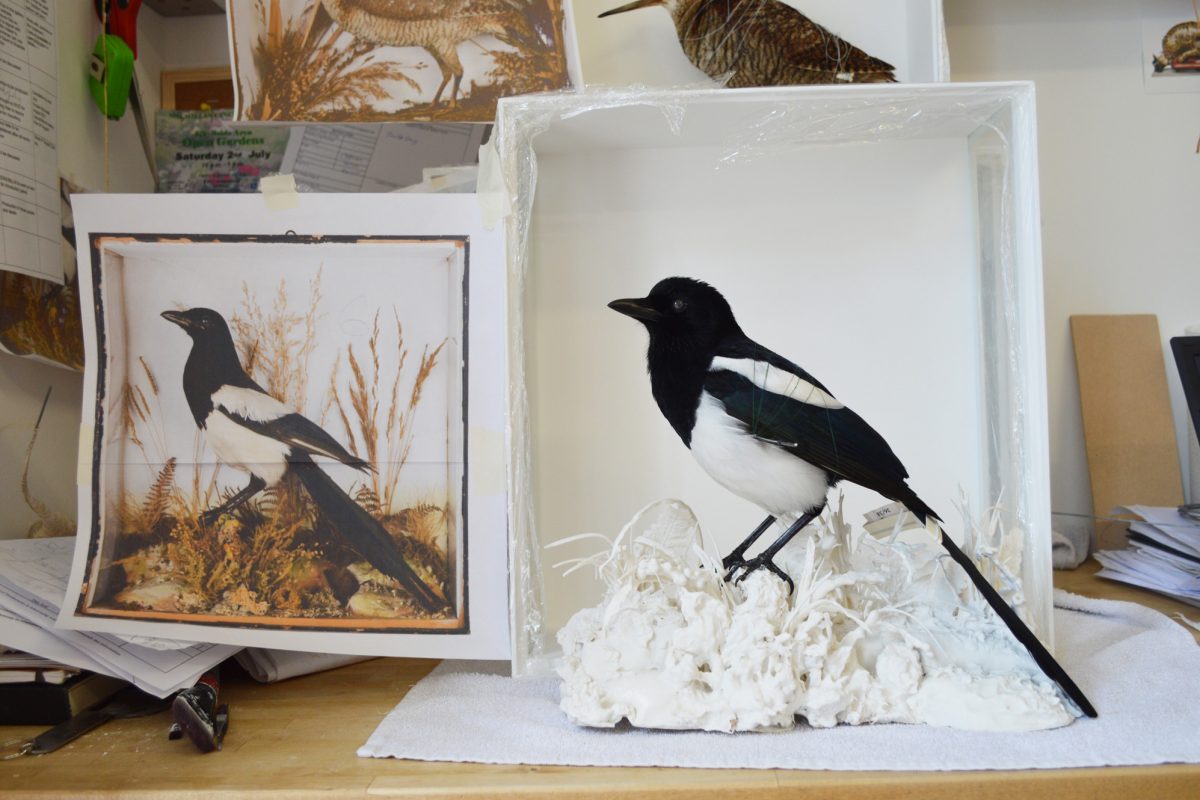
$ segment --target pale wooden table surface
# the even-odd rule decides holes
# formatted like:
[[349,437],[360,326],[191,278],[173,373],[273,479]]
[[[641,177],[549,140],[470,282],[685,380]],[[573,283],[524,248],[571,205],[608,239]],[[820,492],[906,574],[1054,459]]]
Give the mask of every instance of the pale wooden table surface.
[[[654,796],[668,798],[749,798],[772,797],[964,799],[999,798],[1074,800],[1085,798],[1200,798],[1200,765],[1169,765],[1154,767],[992,772],[919,773],[537,767],[434,763],[358,758],[353,753],[407,690],[436,664],[432,661],[379,659],[272,686],[257,685],[241,674],[227,680],[223,692],[232,709],[231,727],[222,752],[202,756],[188,742],[166,740],[167,716],[112,722],[53,754],[0,763],[0,793],[24,796],[109,797],[123,795],[150,797],[353,797],[374,796],[504,798],[536,796],[585,798]],[[1056,585],[1081,594],[1137,601],[1169,613],[1185,609],[1196,619],[1197,611],[1157,595],[1092,577],[1097,567],[1092,561],[1074,573],[1056,573]],[[37,733],[39,729],[0,727],[0,738]]]

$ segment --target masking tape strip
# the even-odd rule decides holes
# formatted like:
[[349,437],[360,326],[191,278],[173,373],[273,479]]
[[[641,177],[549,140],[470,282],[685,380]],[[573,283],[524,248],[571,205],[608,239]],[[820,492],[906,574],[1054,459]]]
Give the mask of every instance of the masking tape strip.
[[480,427],[470,427],[468,432],[470,459],[469,468],[470,492],[475,495],[502,495],[507,489],[507,477],[505,439],[503,431],[493,430]]
[[500,164],[500,160],[494,137],[479,149],[479,168],[476,191],[478,201],[481,208],[483,223],[486,229],[494,230],[499,222],[511,212],[511,202]]
[[281,174],[260,178],[260,190],[264,197],[268,210],[277,211],[298,208],[300,204],[300,200],[293,174]]

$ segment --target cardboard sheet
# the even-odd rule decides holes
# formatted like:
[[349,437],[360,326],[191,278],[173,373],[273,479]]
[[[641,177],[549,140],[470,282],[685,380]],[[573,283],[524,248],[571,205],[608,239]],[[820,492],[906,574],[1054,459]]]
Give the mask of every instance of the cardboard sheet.
[[[1181,473],[1168,393],[1161,336],[1155,315],[1075,315],[1071,319],[1094,513],[1098,517],[1111,517],[1116,506],[1136,504],[1169,507],[1183,502]],[[1098,549],[1125,548],[1125,524],[1097,521],[1095,535]]]

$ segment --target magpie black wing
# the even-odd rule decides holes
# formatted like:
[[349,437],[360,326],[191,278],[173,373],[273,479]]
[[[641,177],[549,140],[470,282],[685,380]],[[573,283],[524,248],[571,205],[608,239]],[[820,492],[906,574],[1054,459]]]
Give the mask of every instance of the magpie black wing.
[[[726,413],[744,425],[747,432],[843,479],[866,487],[892,498],[912,494],[905,483],[907,472],[884,438],[853,411],[843,406],[815,381],[809,387],[799,375],[782,370],[773,383],[759,379],[757,383],[746,375],[729,369],[716,368],[707,374],[703,389],[723,404]],[[782,391],[772,391],[760,384],[777,387]]]
[[351,454],[329,434],[319,426],[261,390],[239,387],[226,386],[213,395],[214,409],[242,427],[286,444],[295,450],[330,458],[360,470],[372,470],[371,465]]

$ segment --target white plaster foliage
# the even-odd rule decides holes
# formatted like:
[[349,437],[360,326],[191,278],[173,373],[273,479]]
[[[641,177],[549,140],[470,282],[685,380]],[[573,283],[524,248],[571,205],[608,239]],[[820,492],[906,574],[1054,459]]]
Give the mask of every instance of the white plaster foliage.
[[[893,535],[887,542],[849,529],[838,506],[795,538],[775,560],[794,579],[795,591],[789,598],[786,584],[762,569],[739,584],[726,584],[690,509],[679,501],[664,500],[642,509],[613,541],[594,533],[567,538],[551,545],[592,537],[609,545],[592,557],[559,563],[558,567],[594,567],[608,587],[601,605],[579,611],[557,635],[564,654],[560,665],[562,710],[578,725],[612,727],[625,718],[636,727],[736,731],[790,728],[801,718],[814,727],[871,723],[922,723],[968,729],[1029,730],[1059,727],[1075,719],[1055,688],[934,542],[910,544]],[[1001,532],[998,512],[969,527],[967,549],[996,587],[1019,610],[1020,531]],[[762,540],[769,543],[777,531],[767,531]]]

